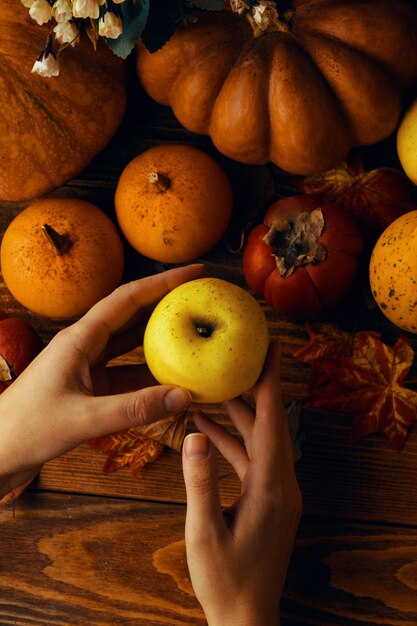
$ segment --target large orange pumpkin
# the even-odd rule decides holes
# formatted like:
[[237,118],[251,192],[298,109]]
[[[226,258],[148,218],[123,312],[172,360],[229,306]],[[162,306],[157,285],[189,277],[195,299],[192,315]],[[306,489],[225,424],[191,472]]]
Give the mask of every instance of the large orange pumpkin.
[[60,76],[47,79],[31,72],[33,64],[45,45],[50,26],[40,27],[29,15],[28,10],[17,0],[0,0],[0,16],[1,27],[0,52],[0,200],[23,200],[36,197],[59,186],[85,168],[94,156],[105,147],[115,132],[124,114],[126,103],[125,75],[123,62],[114,55],[103,42],[99,42],[95,52],[91,43],[85,40],[73,47],[67,47],[62,57]]
[[271,161],[287,172],[309,174],[325,170],[338,164],[354,146],[376,143],[390,135],[397,125],[401,111],[401,97],[404,87],[417,80],[417,9],[404,0],[292,0],[292,9],[283,13],[276,31],[267,32],[255,38],[246,17],[230,13],[199,13],[197,22],[181,26],[166,45],[153,54],[138,46],[137,71],[145,90],[159,103],[171,106],[180,123],[194,132],[209,134],[217,148],[227,156],[244,163],[259,164]]

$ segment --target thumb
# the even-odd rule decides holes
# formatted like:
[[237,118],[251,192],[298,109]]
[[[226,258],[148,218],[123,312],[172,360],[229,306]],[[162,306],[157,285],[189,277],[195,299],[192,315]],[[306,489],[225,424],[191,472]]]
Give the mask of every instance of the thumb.
[[185,531],[186,543],[200,541],[203,537],[212,536],[213,530],[220,532],[225,526],[222,514],[219,493],[217,464],[213,446],[207,436],[202,433],[192,433],[185,438],[183,448],[183,471],[187,497],[187,509]]
[[86,411],[88,418],[87,429],[88,433],[87,438],[94,438],[121,430],[151,423],[186,410],[191,402],[191,395],[188,390],[167,385],[157,385],[132,392],[107,396],[90,397],[86,399],[88,406]]

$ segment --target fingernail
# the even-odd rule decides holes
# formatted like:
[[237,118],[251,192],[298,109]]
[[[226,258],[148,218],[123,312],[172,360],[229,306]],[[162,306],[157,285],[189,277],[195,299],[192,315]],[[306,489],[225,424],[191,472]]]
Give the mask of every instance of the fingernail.
[[207,457],[209,452],[209,440],[204,434],[200,433],[193,433],[186,436],[184,443],[184,447],[186,456],[190,460],[201,460]]
[[188,407],[191,401],[191,396],[189,392],[185,389],[179,388],[173,388],[165,394],[164,402],[165,408],[167,412],[171,412],[175,413],[185,409]]

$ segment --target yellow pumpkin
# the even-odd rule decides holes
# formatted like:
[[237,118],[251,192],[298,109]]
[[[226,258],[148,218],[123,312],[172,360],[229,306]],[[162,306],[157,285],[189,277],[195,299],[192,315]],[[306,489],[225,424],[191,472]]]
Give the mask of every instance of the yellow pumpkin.
[[399,217],[387,227],[378,240],[373,250],[370,261],[370,283],[373,295],[378,305],[386,317],[396,325],[405,330],[417,334],[417,209]]
[[138,47],[137,66],[138,76],[146,91],[159,103],[171,106],[180,123],[191,131],[209,134],[220,152],[238,161],[251,164],[260,164],[271,161],[287,172],[306,175],[326,170],[339,164],[354,146],[376,143],[394,132],[401,113],[401,99],[403,88],[417,80],[417,9],[403,0],[291,0],[292,9],[282,12],[273,29],[255,38],[246,17],[226,12],[197,14],[197,22],[180,26],[171,40],[152,55],[140,43]]
[[0,0],[1,37],[0,42],[0,200],[24,200],[39,196],[59,186],[82,171],[97,153],[105,147],[115,132],[124,114],[126,105],[126,93],[124,64],[107,47],[103,42],[99,42],[96,51],[86,38],[74,47],[68,46],[62,56],[60,76],[47,78],[31,73],[32,66],[44,47],[50,28],[48,24],[41,28],[31,17],[19,0]]

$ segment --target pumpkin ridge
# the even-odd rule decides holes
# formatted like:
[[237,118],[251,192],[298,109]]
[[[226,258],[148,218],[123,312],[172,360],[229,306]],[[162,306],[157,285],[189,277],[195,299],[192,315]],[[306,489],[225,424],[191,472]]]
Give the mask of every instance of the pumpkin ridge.
[[[375,57],[375,54],[370,55],[370,50],[378,51],[380,55],[379,60],[386,67],[404,84],[414,79],[417,71],[417,40],[414,33],[417,28],[417,13],[414,6],[407,0],[354,0],[332,0],[328,2],[321,2],[319,11],[314,5],[308,4],[298,7],[296,15],[296,24],[300,31],[315,30],[322,34],[335,37],[336,41],[349,45],[362,54]],[[359,19],[352,19],[352,12],[361,12]],[[394,50],[391,44],[395,41],[397,45]],[[336,36],[336,32],[344,34]],[[394,31],[396,36],[391,36]]]
[[[58,141],[62,140],[66,141],[67,151],[72,159],[75,155],[81,162],[87,165],[77,134],[73,132],[70,125],[61,123],[54,115],[52,111],[46,107],[44,101],[38,97],[30,87],[27,81],[22,78],[11,64],[3,58],[3,63],[10,72],[7,76],[13,75],[17,85],[21,87],[22,91],[20,94],[18,88],[15,88],[16,97],[21,101],[24,108],[26,108],[28,100],[35,104],[38,110],[53,126],[53,132],[51,133]],[[59,184],[58,176],[51,176],[41,160],[32,151],[31,156],[34,167],[37,172],[42,172],[42,175],[49,185],[55,185]],[[72,172],[76,172],[72,166],[69,170],[68,178],[72,177]],[[32,120],[32,124],[36,127],[38,121],[35,116]]]
[[[234,60],[229,67],[227,72],[225,72],[223,80],[215,98],[211,112],[209,127],[209,133],[212,134],[212,122],[215,110],[216,110],[216,104],[222,93],[225,84],[229,75],[235,71],[241,59],[243,59],[248,56],[254,47],[254,43],[258,43],[260,41],[255,39],[247,42],[243,41],[244,45],[240,48],[232,44],[236,49],[236,54]],[[270,75],[268,81],[268,88],[269,90]],[[270,128],[269,118],[268,123]]]
[[[299,43],[304,42],[303,49],[307,52],[329,87],[330,91],[334,96],[348,124],[353,138],[352,145],[357,145],[359,138],[362,145],[373,144],[384,139],[391,134],[397,125],[400,114],[400,81],[393,73],[389,67],[376,57],[359,51],[344,41],[316,30],[306,30],[296,38]],[[374,103],[369,100],[360,106],[356,102],[350,111],[349,106],[353,102],[343,92],[343,83],[339,80],[342,75],[345,82],[350,74],[355,96],[362,91],[365,98],[371,99],[372,93],[368,77],[366,81],[360,79],[360,73],[357,69],[359,63],[362,70],[366,59],[366,68],[371,70],[374,85],[378,84],[374,98]],[[384,113],[386,117],[378,125],[383,128],[383,132],[378,132],[370,128],[368,110],[374,110],[376,115]],[[383,110],[379,110],[376,105],[379,101],[381,92],[383,93],[386,106]],[[306,40],[310,37],[316,38],[318,43],[315,47],[319,52],[315,52]],[[349,56],[356,57],[357,62],[349,63],[344,59],[341,51],[345,51]],[[389,126],[387,116],[388,101],[392,105],[388,114],[391,121]],[[328,63],[328,58],[332,58],[336,69],[332,69],[332,64]],[[332,44],[336,46],[337,54],[333,51]],[[329,53],[323,53],[323,44]],[[349,66],[355,68],[349,73]],[[352,92],[348,84],[347,92]],[[376,118],[372,124],[376,125]]]
[[[12,65],[3,56],[2,58],[3,64],[7,66],[7,74],[9,78],[11,72],[12,73],[16,81],[22,88],[22,90],[26,97],[37,105],[45,114],[48,119],[55,125],[62,130],[64,130],[63,124],[53,116],[52,112],[45,106],[44,102],[37,97],[29,86],[27,81],[23,80],[23,79],[17,72]],[[21,99],[19,100],[23,100],[21,96],[19,96],[17,88],[15,90],[16,95]]]
[[[398,76],[396,76],[392,70],[392,68],[381,59],[374,55],[369,54],[368,50],[360,50],[348,42],[330,33],[325,33],[317,29],[311,28],[304,28],[302,33],[296,35],[298,43],[304,38],[304,35],[311,35],[324,40],[333,42],[339,46],[356,54],[367,57],[370,60],[393,79],[399,87],[401,86],[401,82]],[[302,46],[305,50],[307,47]]]
[[[239,50],[234,62],[229,71],[213,106],[210,124],[210,134],[215,145],[221,142],[223,146],[222,152],[227,156],[232,157],[236,150],[240,151],[238,160],[245,162],[267,163],[269,156],[269,144],[270,122],[268,111],[268,100],[270,77],[265,68],[264,60],[266,56],[265,52],[270,48],[271,33],[267,33],[263,36],[256,38],[250,37]],[[257,79],[256,83],[262,90],[262,97],[255,88],[256,98],[256,102],[250,100],[254,87],[243,90],[240,98],[235,99],[235,109],[239,106],[242,110],[246,107],[246,115],[228,113],[228,119],[225,123],[225,116],[230,102],[227,96],[228,91],[233,84],[241,86],[251,84],[251,80]],[[240,133],[231,132],[231,128],[240,121],[241,128],[244,123],[246,127],[246,137],[243,145],[240,141]],[[254,156],[253,145],[259,146],[259,136],[262,135],[262,153],[258,153]],[[260,69],[259,75],[254,77],[254,65]],[[246,138],[251,134],[256,136],[251,142]],[[262,59],[262,63],[256,63],[256,59]],[[238,82],[235,77],[239,76]],[[224,146],[228,143],[229,147]],[[252,76],[250,81],[250,72]]]
[[[221,92],[228,75],[234,66],[241,51],[235,49],[234,41],[225,40],[219,44],[215,42],[204,49],[204,54],[199,54],[192,60],[190,64],[185,64],[174,81],[169,92],[169,96],[173,112],[180,121],[183,116],[180,108],[184,106],[184,90],[188,79],[194,74],[199,75],[199,68],[204,70],[205,64],[210,64],[210,60],[215,58],[216,54],[222,51],[229,49],[235,51],[230,62],[223,65],[222,70],[222,74],[219,80],[211,85],[211,92],[207,98],[207,92],[209,88],[207,83],[205,84],[206,98],[203,111],[199,116],[198,127],[191,123],[186,111],[184,115],[187,119],[187,123],[190,129],[196,132],[211,133],[211,123],[215,104]],[[180,96],[177,103],[176,93],[178,89]],[[202,123],[206,118],[208,118],[208,122]]]

